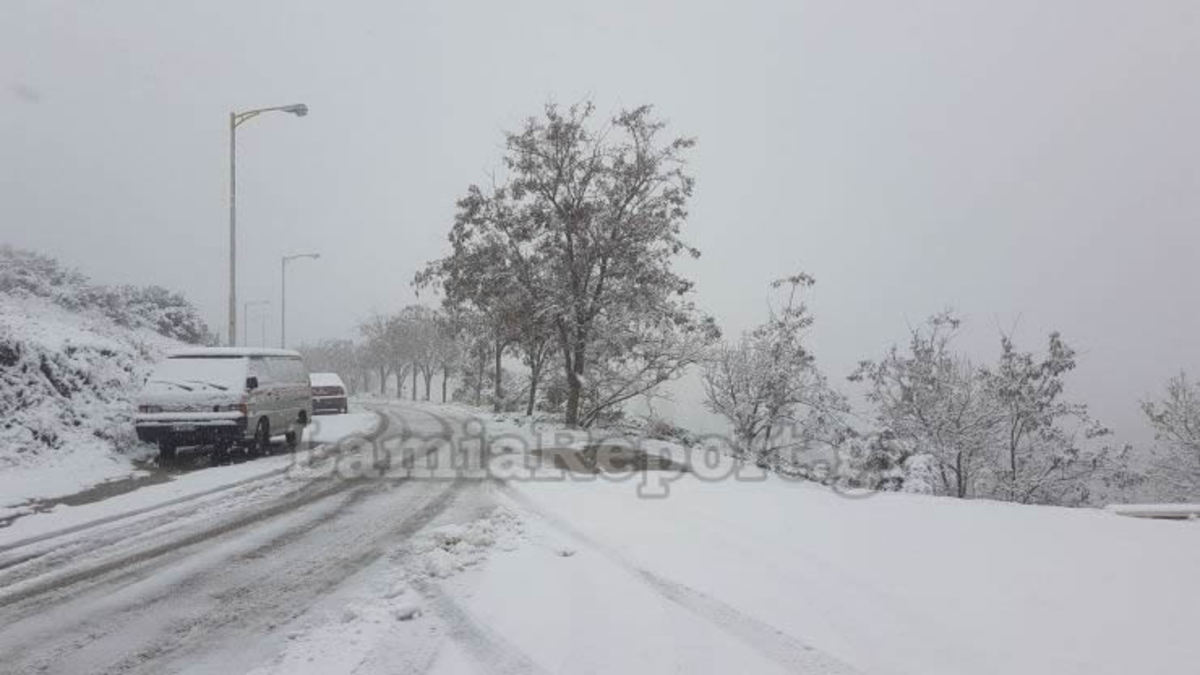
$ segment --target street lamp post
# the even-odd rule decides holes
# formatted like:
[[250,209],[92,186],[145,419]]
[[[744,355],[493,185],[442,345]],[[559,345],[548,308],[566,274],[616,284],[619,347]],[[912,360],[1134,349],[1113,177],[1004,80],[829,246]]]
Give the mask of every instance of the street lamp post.
[[303,254],[286,255],[281,257],[281,330],[280,349],[286,349],[286,273],[287,263],[296,259],[303,258],[318,259],[320,256],[316,253],[305,253]]
[[242,320],[243,324],[242,328],[243,340],[243,345],[248,345],[247,328],[248,330],[248,311],[251,306],[270,305],[270,300],[259,300],[255,301],[247,301],[243,303],[243,309]]
[[307,115],[308,109],[305,104],[294,104],[290,105],[263,108],[240,112],[230,112],[230,221],[229,236],[230,240],[229,275],[228,338],[230,346],[236,345],[237,326],[236,297],[236,130],[239,125],[262,113],[276,111],[289,113],[301,117]]

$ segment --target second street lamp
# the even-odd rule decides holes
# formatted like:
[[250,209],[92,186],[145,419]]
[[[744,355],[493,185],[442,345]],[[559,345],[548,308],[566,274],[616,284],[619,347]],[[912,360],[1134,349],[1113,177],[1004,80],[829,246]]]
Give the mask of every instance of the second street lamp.
[[305,253],[303,254],[286,255],[281,257],[281,328],[280,349],[286,349],[286,273],[287,263],[296,259],[303,258],[318,259],[320,256],[316,253]]
[[229,257],[229,295],[228,318],[228,341],[230,346],[236,345],[237,330],[236,293],[236,130],[239,125],[265,112],[284,112],[302,117],[309,113],[306,104],[290,104],[292,105],[278,106],[230,113],[230,192],[229,196],[230,216],[229,236],[230,240]]

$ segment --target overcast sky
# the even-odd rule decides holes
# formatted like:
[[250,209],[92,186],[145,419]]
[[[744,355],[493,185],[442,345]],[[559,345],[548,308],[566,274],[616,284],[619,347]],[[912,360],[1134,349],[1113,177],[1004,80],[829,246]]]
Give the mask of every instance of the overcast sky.
[[[229,110],[305,102],[310,116],[265,115],[239,128],[240,300],[271,300],[268,341],[278,340],[279,255],[312,250],[323,257],[290,266],[289,342],[351,335],[358,318],[414,301],[409,282],[421,263],[442,253],[455,198],[498,166],[503,134],[550,100],[569,103],[592,96],[603,113],[651,102],[678,133],[699,138],[691,169],[698,181],[686,235],[705,255],[681,268],[697,282],[697,299],[733,335],[763,318],[768,281],[802,268],[815,276],[813,345],[822,368],[839,381],[859,359],[877,355],[928,314],[952,305],[969,319],[961,345],[979,359],[995,356],[998,332],[1015,328],[1021,346],[1042,348],[1047,330],[1059,329],[1082,354],[1070,390],[1129,441],[1149,439],[1136,404],[1182,367],[1200,374],[1200,78],[1200,4],[1193,0],[774,2],[358,2],[336,3],[5,0],[0,6],[0,242],[50,253],[104,283],[158,283],[187,293],[221,332],[225,331]],[[252,343],[261,322],[251,313]]]

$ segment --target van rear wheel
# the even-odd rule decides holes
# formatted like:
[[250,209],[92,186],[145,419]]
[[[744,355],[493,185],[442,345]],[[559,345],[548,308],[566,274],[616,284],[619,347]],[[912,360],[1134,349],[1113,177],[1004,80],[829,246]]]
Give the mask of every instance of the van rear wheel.
[[271,437],[269,420],[265,417],[260,419],[256,427],[254,438],[249,449],[249,454],[253,456],[259,456],[267,454],[269,450]]
[[287,447],[290,451],[294,451],[297,447],[300,436],[304,428],[308,422],[308,415],[302,410],[298,416],[297,421],[285,435]]

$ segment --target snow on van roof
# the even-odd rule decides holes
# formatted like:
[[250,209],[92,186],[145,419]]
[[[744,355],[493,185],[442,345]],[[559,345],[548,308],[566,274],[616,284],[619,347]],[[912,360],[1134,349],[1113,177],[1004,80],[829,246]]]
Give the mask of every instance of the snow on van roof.
[[310,373],[310,380],[311,386],[333,386],[344,387],[344,383],[337,373],[327,372],[320,372],[318,373]]
[[206,348],[195,348],[176,350],[169,353],[168,358],[230,357],[272,356],[279,357],[291,357],[300,358],[300,353],[294,350],[259,348],[233,347],[210,347]]

